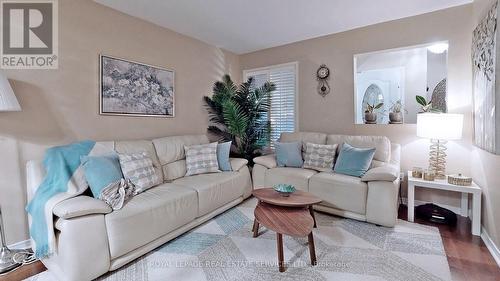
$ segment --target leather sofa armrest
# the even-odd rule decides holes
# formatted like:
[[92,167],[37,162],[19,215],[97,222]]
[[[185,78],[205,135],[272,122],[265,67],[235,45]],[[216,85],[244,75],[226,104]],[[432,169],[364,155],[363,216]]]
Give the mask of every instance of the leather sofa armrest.
[[107,214],[112,212],[112,208],[107,204],[104,201],[87,196],[78,196],[63,201],[59,203],[54,207],[53,212],[57,217],[64,219],[69,219],[83,216],[93,214]]
[[399,176],[399,172],[400,170],[398,166],[390,164],[389,164],[377,167],[375,167],[370,169],[365,173],[361,179],[361,180],[365,182],[374,181],[385,181],[392,182],[396,180]]
[[230,158],[230,162],[232,170],[234,171],[238,171],[242,168],[246,166],[248,164],[248,160],[247,159],[239,158]]
[[277,167],[277,164],[275,154],[267,154],[269,155],[260,156],[253,159],[254,163],[262,165],[269,169]]

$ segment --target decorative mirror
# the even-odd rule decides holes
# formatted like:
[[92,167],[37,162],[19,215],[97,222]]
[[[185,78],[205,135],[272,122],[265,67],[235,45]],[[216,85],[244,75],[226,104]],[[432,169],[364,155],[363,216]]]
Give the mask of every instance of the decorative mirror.
[[[354,90],[355,124],[399,124],[403,123],[416,124],[417,113],[429,110],[447,112],[446,96],[447,92],[447,56],[448,42],[439,42],[428,44],[354,55]],[[421,96],[419,104],[417,101],[417,96]]]

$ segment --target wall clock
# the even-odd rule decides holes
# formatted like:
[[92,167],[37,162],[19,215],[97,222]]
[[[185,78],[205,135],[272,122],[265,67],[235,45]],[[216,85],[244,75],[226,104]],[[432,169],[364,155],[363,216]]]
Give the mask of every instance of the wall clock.
[[325,97],[330,91],[330,87],[328,84],[327,80],[328,80],[330,75],[330,71],[328,67],[324,64],[322,64],[318,69],[316,75],[318,81],[318,85],[317,89],[319,94],[323,97]]

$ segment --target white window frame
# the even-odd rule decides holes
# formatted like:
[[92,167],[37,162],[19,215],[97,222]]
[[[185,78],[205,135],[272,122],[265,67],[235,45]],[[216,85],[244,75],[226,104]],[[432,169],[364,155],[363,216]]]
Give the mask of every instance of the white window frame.
[[248,80],[249,73],[256,74],[265,74],[269,73],[269,71],[273,69],[277,69],[287,67],[293,67],[295,74],[295,88],[294,103],[295,107],[294,118],[294,130],[295,132],[299,131],[299,83],[298,79],[299,71],[299,63],[296,61],[292,62],[267,66],[258,68],[248,69],[243,70],[243,76],[244,82]]

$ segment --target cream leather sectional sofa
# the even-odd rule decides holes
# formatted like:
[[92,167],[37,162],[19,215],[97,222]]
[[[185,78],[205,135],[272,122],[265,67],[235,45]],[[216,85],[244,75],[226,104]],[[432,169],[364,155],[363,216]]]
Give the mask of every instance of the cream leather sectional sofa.
[[[232,172],[226,172],[198,175],[186,177],[184,145],[204,144],[210,141],[203,135],[166,137],[152,140],[102,142],[120,153],[130,153],[146,151],[153,160],[155,169],[164,178],[164,183],[135,196],[120,210],[114,211],[103,201],[87,196],[80,196],[64,201],[57,205],[53,212],[57,218],[54,226],[57,230],[57,253],[49,258],[42,260],[43,264],[61,280],[91,280],[109,271],[114,270],[139,257],[170,240],[238,204],[251,195],[252,188],[250,175],[246,159],[231,159]],[[30,161],[27,165],[28,199],[29,201],[44,177],[44,169],[40,161]]]
[[322,203],[313,207],[317,210],[345,217],[390,227],[395,225],[397,217],[400,165],[400,145],[391,143],[387,137],[379,136],[363,136],[329,135],[321,133],[302,132],[283,133],[280,138],[280,142],[293,142],[300,141],[304,143],[309,142],[317,144],[339,144],[337,156],[341,146],[345,142],[355,147],[376,148],[371,168],[362,178],[328,172],[318,172],[314,170],[299,168],[277,167],[274,154],[258,157],[254,159],[255,164],[252,171],[254,189],[268,187],[281,183],[293,184],[296,188],[310,192],[323,199]]

